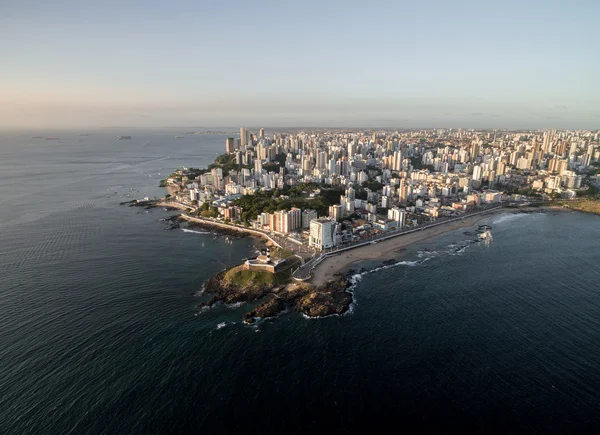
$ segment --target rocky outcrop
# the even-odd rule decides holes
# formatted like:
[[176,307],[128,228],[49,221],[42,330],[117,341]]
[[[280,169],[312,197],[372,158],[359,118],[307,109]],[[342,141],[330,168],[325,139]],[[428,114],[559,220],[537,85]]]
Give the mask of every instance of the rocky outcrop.
[[244,322],[249,324],[253,323],[258,319],[264,319],[268,318],[275,317],[285,309],[284,301],[280,297],[274,296],[268,300],[259,305],[244,315]]
[[295,306],[296,310],[310,317],[319,317],[337,314],[342,314],[348,310],[352,301],[352,296],[346,290],[350,284],[348,280],[343,276],[339,276],[334,280],[328,282],[307,294],[297,299]]
[[211,299],[200,304],[197,308],[201,308],[214,305],[215,303],[222,302],[228,304],[232,304],[240,302],[251,302],[262,298],[276,291],[279,288],[266,284],[260,284],[248,283],[241,285],[229,282],[224,279],[226,270],[209,279],[205,284],[205,293],[214,295]]
[[219,302],[230,304],[257,301],[266,297],[266,300],[244,315],[244,322],[253,324],[256,320],[275,317],[287,307],[292,307],[297,311],[311,317],[320,317],[335,314],[342,314],[348,310],[352,301],[352,296],[346,290],[350,284],[346,278],[340,275],[318,288],[306,283],[274,284],[256,283],[250,280],[241,285],[230,281],[227,277],[232,275],[233,268],[216,275],[205,283],[204,292],[213,295],[211,299],[198,305],[199,309],[211,306]]

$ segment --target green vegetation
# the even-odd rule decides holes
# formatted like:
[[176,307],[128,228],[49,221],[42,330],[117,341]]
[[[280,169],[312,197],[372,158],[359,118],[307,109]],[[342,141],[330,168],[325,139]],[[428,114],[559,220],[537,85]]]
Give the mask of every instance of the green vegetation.
[[[233,204],[242,208],[242,221],[247,221],[251,219],[256,219],[259,214],[263,212],[272,213],[279,210],[291,209],[293,206],[302,209],[315,209],[320,217],[328,214],[328,207],[333,204],[338,204],[341,195],[345,192],[340,189],[321,189],[321,193],[314,198],[308,198],[309,192],[315,189],[317,185],[307,184],[302,184],[297,186],[287,186],[280,190],[266,191],[257,192],[253,195],[245,195],[235,200]],[[278,199],[280,195],[289,196],[289,199]]]
[[412,166],[415,170],[427,169],[431,172],[434,172],[435,170],[433,165],[426,165],[422,164],[421,159],[420,157],[415,157],[410,159],[410,162]]
[[284,285],[289,281],[290,277],[289,270],[279,272],[274,274],[266,271],[248,270],[242,265],[229,269],[224,275],[222,279],[226,284],[233,284],[240,287],[261,286],[265,285],[269,286]]
[[570,209],[589,213],[600,214],[600,200],[597,198],[591,198],[589,199],[584,199],[579,201],[567,202],[559,202],[558,204]]
[[252,271],[248,270],[243,266],[237,266],[227,271],[223,277],[223,280],[228,284],[234,284],[244,288],[253,285],[267,285],[271,286],[277,283],[277,275],[264,271]]
[[263,169],[269,172],[279,172],[280,168],[284,168],[285,173],[287,173],[287,169],[285,167],[285,163],[287,156],[288,155],[284,153],[280,153],[275,156],[275,161],[268,163],[267,163],[263,165]]
[[383,184],[375,180],[370,180],[362,183],[362,187],[369,190],[377,192],[383,188]]
[[531,188],[523,188],[509,187],[505,187],[504,190],[507,195],[517,194],[532,197],[541,197],[542,195],[540,192]]
[[576,190],[576,194],[578,198],[581,197],[597,197],[600,193],[600,189],[595,184],[590,181],[586,180],[584,181],[584,185],[587,185],[587,188],[584,188]]
[[[235,154],[223,154],[216,157],[213,163],[207,166],[208,167],[203,169],[195,168],[189,168],[182,173],[189,179],[194,179],[200,175],[208,173],[215,168],[221,168],[224,177],[234,170],[238,171],[244,168],[251,168],[251,165],[238,165],[236,162],[236,158]],[[182,177],[179,169],[170,175],[171,178],[181,181]],[[162,187],[163,182],[161,180],[161,188]],[[166,186],[166,180],[164,180]]]
[[383,173],[382,169],[376,166],[371,165],[367,165],[366,168],[370,176],[373,174],[375,174],[375,176],[380,175],[384,174]]
[[286,259],[291,257],[295,254],[289,249],[285,248],[275,248],[271,249],[271,254],[272,258],[279,258]]
[[223,172],[223,176],[227,176],[230,172],[234,170],[238,171],[244,168],[251,168],[251,165],[242,165],[236,163],[236,158],[235,154],[222,154],[215,159],[214,163],[209,165],[205,170],[200,170],[204,173],[209,172],[214,168],[221,168]]
[[215,206],[210,206],[208,202],[204,202],[199,208],[199,215],[206,218],[214,218],[218,217],[218,210]]
[[356,199],[367,200],[368,198],[368,192],[366,189],[362,188],[359,188],[355,190],[355,197]]

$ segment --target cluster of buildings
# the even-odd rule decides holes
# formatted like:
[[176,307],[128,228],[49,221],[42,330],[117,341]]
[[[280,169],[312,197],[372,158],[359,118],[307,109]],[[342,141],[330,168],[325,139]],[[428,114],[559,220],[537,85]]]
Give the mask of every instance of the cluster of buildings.
[[207,202],[217,208],[222,219],[240,220],[242,211],[235,204],[235,199],[262,190],[270,190],[307,183],[314,183],[325,189],[343,190],[339,203],[330,205],[327,216],[318,216],[315,210],[294,208],[271,213],[262,212],[249,225],[286,236],[292,235],[316,249],[326,249],[359,236],[360,231],[385,231],[445,216],[459,215],[480,205],[521,198],[524,191],[565,198],[575,198],[578,190],[586,187],[583,182],[586,171],[600,159],[599,131],[483,131],[456,129],[389,131],[324,130],[266,134],[263,128],[254,133],[242,127],[239,136],[225,139],[225,149],[236,166],[226,174],[218,167],[193,177],[183,169],[168,181],[179,185],[189,198],[180,195],[179,200],[202,204]]

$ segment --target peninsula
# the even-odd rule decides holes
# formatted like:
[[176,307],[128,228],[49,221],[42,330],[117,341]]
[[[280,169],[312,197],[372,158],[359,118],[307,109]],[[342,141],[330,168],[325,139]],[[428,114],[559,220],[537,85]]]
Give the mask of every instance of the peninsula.
[[218,303],[261,302],[246,314],[246,321],[275,315],[288,306],[310,316],[344,313],[350,305],[349,282],[342,274],[356,262],[367,259],[394,260],[388,258],[410,244],[449,230],[472,225],[487,214],[507,209],[520,210],[524,207],[557,206],[598,213],[600,152],[598,131],[526,131],[446,129],[387,131],[325,130],[282,132],[266,135],[263,128],[254,133],[241,127],[239,137],[225,138],[225,152],[206,168],[184,168],[177,170],[160,183],[169,192],[159,204],[184,210],[181,218],[199,225],[215,226],[264,238],[270,250],[244,264],[222,272],[205,283],[204,291],[212,297],[200,304],[200,309]]

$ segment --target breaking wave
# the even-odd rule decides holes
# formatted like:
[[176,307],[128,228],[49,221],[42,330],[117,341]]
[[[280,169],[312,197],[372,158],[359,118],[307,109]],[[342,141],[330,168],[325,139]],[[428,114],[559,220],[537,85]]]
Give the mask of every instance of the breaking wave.
[[205,231],[201,231],[186,229],[182,229],[182,231],[187,233],[204,234],[210,234],[210,232]]
[[498,224],[522,218],[522,217],[531,215],[529,214],[531,213],[514,213],[510,214],[505,214],[501,215],[496,219],[491,223],[493,224]]

